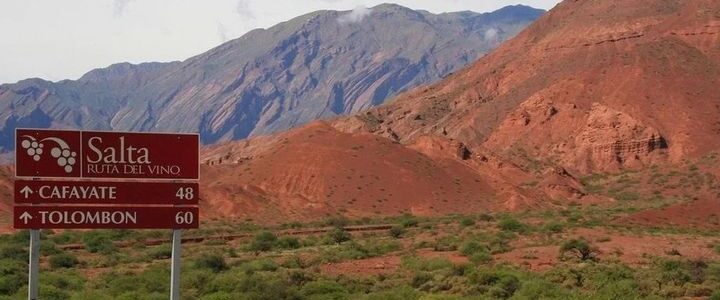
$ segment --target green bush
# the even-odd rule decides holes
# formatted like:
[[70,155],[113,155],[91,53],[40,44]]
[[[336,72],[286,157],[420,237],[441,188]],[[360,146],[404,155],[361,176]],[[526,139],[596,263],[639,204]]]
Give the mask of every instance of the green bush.
[[489,248],[488,246],[477,241],[472,240],[466,242],[461,245],[460,249],[460,253],[464,255],[465,256],[469,257],[477,253],[489,253]]
[[400,225],[405,228],[412,227],[417,227],[419,222],[418,221],[415,216],[414,216],[410,214],[406,214],[402,216],[401,219]]
[[467,227],[475,225],[475,220],[469,217],[465,217],[461,219],[459,223],[460,223],[461,226],[466,227]]
[[326,235],[327,240],[331,243],[339,244],[348,241],[349,241],[353,238],[349,232],[342,228],[337,227],[332,230]]
[[416,256],[405,256],[401,258],[401,266],[404,268],[415,271],[422,272],[420,271],[430,272],[442,269],[448,269],[452,268],[453,264],[448,259],[444,258],[424,258]]
[[230,293],[226,292],[215,292],[215,293],[203,296],[199,299],[204,300],[233,300],[237,299],[237,297]]
[[490,253],[484,252],[479,252],[471,255],[469,259],[472,262],[476,264],[486,264],[493,261],[493,257]]
[[249,250],[257,253],[260,252],[270,251],[274,246],[277,240],[277,238],[274,233],[268,231],[264,231],[255,235],[249,246]]
[[310,282],[305,285],[301,288],[300,293],[305,299],[347,299],[349,296],[349,294],[345,287],[335,282],[325,280],[316,281]]
[[194,267],[200,269],[208,269],[216,273],[220,272],[227,269],[227,265],[224,258],[220,255],[216,254],[203,254],[193,262]]
[[544,224],[543,229],[544,232],[551,233],[561,233],[564,231],[564,227],[562,223],[556,222],[551,222]]
[[720,300],[720,290],[718,290],[714,292],[713,293],[710,297],[709,300]]
[[457,250],[459,241],[457,237],[455,236],[444,236],[437,240],[434,246],[434,250],[437,251],[453,251]]
[[421,298],[422,294],[416,290],[410,287],[403,286],[401,287],[396,287],[386,291],[375,292],[364,296],[358,299],[365,300],[416,300]]
[[301,243],[300,242],[297,238],[293,237],[281,237],[277,239],[276,246],[281,249],[297,249],[301,247]]
[[526,225],[525,225],[518,220],[511,217],[504,217],[498,222],[498,226],[499,226],[501,230],[513,232],[522,232],[526,229]]
[[261,259],[259,260],[255,260],[241,264],[239,268],[241,270],[248,274],[261,271],[275,271],[279,268],[276,262],[270,259]]
[[49,262],[50,266],[54,269],[67,268],[72,268],[79,264],[79,261],[76,256],[68,253],[60,253],[62,254],[57,254],[50,257]]
[[10,295],[14,294],[27,283],[27,263],[13,260],[5,258],[7,259],[0,259],[0,295]]
[[346,217],[342,216],[333,216],[325,220],[324,225],[326,226],[339,227],[343,227],[348,226],[349,222],[349,221]]
[[0,246],[0,259],[5,259],[17,261],[28,261],[29,253],[25,246],[17,245],[10,244],[8,245],[4,245]]
[[598,252],[598,249],[590,244],[590,243],[582,239],[573,239],[564,243],[563,244],[560,249],[560,257],[564,258],[567,253],[569,253],[583,261],[590,260],[594,260]]
[[83,241],[85,245],[87,251],[92,253],[111,254],[117,250],[110,236],[104,232],[98,231],[92,231],[87,233],[83,237]]
[[616,194],[615,197],[618,201],[635,201],[639,199],[640,199],[640,195],[638,193],[634,192],[627,191],[623,191],[621,192]]
[[149,258],[158,260],[159,259],[168,259],[172,257],[172,250],[171,246],[167,245],[163,245],[165,246],[161,246],[153,248],[146,252]]
[[393,226],[389,231],[390,236],[394,238],[398,238],[402,237],[405,233],[405,231],[404,227],[398,226]]
[[484,222],[490,222],[495,220],[493,216],[489,214],[483,213],[478,216],[478,220]]
[[570,294],[564,290],[560,287],[549,282],[544,281],[536,279],[534,279],[527,281],[523,282],[522,287],[513,295],[513,299],[571,299]]

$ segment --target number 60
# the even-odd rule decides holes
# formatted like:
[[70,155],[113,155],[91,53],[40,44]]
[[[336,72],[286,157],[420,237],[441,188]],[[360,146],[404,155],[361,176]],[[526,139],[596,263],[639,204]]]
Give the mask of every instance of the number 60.
[[194,219],[194,214],[191,212],[178,212],[175,217],[176,224],[182,225],[183,224],[187,224],[189,225],[193,223]]

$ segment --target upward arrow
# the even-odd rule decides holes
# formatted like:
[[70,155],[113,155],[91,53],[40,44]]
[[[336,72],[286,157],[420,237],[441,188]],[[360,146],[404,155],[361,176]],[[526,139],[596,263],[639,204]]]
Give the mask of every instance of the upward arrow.
[[33,218],[28,212],[25,212],[19,217],[22,221],[23,219],[24,224],[28,224],[28,221]]
[[25,198],[27,199],[29,195],[33,193],[33,190],[28,186],[25,187],[19,192],[23,193]]

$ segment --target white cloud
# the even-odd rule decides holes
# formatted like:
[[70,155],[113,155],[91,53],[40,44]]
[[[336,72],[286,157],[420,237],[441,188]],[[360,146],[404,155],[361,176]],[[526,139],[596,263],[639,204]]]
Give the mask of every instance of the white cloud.
[[235,11],[241,17],[247,19],[256,19],[255,13],[254,12],[251,8],[249,4],[249,1],[245,0],[238,0]]
[[338,18],[338,22],[342,24],[355,23],[361,22],[364,18],[371,14],[371,9],[368,8],[363,6],[358,6],[350,12],[343,15]]
[[113,14],[115,18],[122,17],[122,16],[127,6],[132,0],[114,0],[113,3]]
[[499,34],[498,30],[494,28],[489,28],[491,29],[487,29],[484,34],[484,39],[487,41],[497,41],[498,39],[498,34]]
[[226,27],[223,23],[219,22],[217,24],[217,32],[220,43],[223,43],[227,41],[228,39],[228,31]]

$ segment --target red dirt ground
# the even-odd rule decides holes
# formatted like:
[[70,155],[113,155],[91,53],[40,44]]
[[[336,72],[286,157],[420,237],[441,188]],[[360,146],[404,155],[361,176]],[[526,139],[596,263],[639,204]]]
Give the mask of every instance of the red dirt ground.
[[[671,250],[676,250],[683,258],[690,259],[715,260],[720,257],[713,249],[707,246],[712,243],[706,238],[683,235],[664,235],[660,236],[613,232],[602,229],[579,229],[566,235],[565,239],[574,238],[583,238],[589,241],[599,249],[598,259],[603,260],[618,260],[628,265],[637,267],[651,263],[653,257],[679,257],[672,254]],[[496,262],[506,262],[538,272],[548,270],[558,263],[559,246],[531,246],[531,241],[522,240],[513,244],[514,250],[493,256]],[[329,275],[337,275],[348,274],[364,276],[372,276],[382,274],[390,274],[399,270],[401,262],[400,255],[388,255],[380,257],[326,264],[320,267],[322,272]],[[468,263],[468,259],[455,251],[434,251],[430,249],[422,249],[417,252],[420,257],[431,258],[444,258],[456,264]]]
[[632,225],[637,225],[663,227],[699,228],[706,229],[720,229],[720,199],[714,198],[706,198],[679,204],[664,208],[642,211],[620,221],[622,223]]
[[[707,245],[711,244],[708,238],[684,235],[642,235],[627,233],[612,232],[602,229],[586,229],[582,228],[567,235],[566,239],[573,238],[584,238],[599,248],[599,260],[606,260],[616,259],[631,266],[642,266],[651,262],[652,257],[671,257],[671,250],[677,250],[683,258],[711,260],[718,259],[719,255]],[[558,262],[559,246],[524,246],[520,242],[513,251],[495,256],[497,260],[510,262],[527,268],[534,271],[542,271],[550,268]]]

